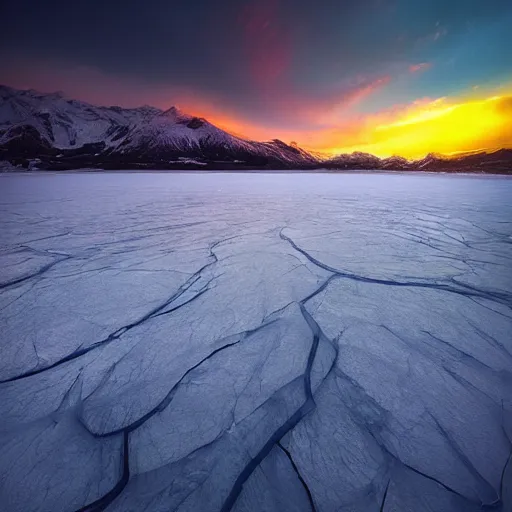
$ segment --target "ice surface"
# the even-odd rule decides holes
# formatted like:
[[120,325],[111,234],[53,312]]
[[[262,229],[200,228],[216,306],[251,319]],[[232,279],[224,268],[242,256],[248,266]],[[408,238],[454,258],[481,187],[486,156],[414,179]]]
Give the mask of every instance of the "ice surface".
[[0,256],[0,509],[12,512],[61,511],[322,512],[410,511],[434,512],[512,511],[512,181],[508,178],[430,175],[212,174],[115,173],[63,174],[0,174],[1,243]]

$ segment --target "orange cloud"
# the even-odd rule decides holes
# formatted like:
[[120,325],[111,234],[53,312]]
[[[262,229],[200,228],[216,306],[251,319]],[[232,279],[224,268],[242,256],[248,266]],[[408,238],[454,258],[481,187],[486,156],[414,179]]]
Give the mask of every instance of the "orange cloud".
[[391,81],[389,75],[373,79],[359,77],[357,84],[349,86],[345,84],[340,85],[339,91],[335,91],[321,98],[314,99],[305,97],[292,90],[283,93],[284,99],[276,98],[275,103],[275,116],[283,120],[283,125],[289,125],[298,124],[309,127],[305,129],[287,129],[279,128],[271,124],[258,124],[248,117],[243,116],[219,103],[199,96],[192,96],[190,91],[173,97],[179,97],[179,107],[183,110],[194,115],[204,117],[217,126],[233,134],[254,140],[269,140],[273,138],[279,138],[286,141],[297,140],[309,147],[322,146],[325,140],[325,133],[331,129],[338,130],[342,127],[346,131],[354,118],[353,109],[371,95],[376,93]]
[[349,108],[362,101],[389,81],[389,77],[384,77],[342,96],[339,103],[314,105],[308,105],[303,113],[311,118],[310,129],[302,130],[277,130],[271,127],[254,124],[235,115],[227,116],[221,109],[217,110],[205,104],[198,106],[198,110],[218,126],[232,133],[258,140],[278,138],[288,142],[293,140],[303,147],[328,154],[349,153],[355,151],[362,151],[385,157],[397,154],[409,158],[419,158],[430,152],[450,154],[503,147],[512,147],[512,86],[509,94],[496,95],[489,93],[484,97],[438,98],[422,98],[405,105],[397,105],[373,114],[357,114]]
[[354,107],[361,103],[367,98],[381,89],[389,83],[391,79],[390,76],[385,76],[369,81],[364,81],[359,85],[341,94],[338,98],[334,97],[328,99],[321,104],[314,104],[310,106],[310,110],[313,123],[322,125],[339,123],[343,118],[347,116],[349,111]]

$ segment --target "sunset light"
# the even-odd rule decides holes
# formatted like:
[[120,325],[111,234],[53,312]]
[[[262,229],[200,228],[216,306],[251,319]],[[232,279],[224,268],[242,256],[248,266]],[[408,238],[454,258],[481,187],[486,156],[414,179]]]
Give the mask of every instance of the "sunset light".
[[[485,149],[492,149],[512,146],[512,95],[496,96],[478,100],[451,102],[446,97],[417,107],[412,107],[396,115],[390,114],[388,119],[381,124],[371,125],[388,116],[384,113],[367,120],[367,128],[354,138],[348,136],[349,144],[334,145],[324,149],[332,154],[362,151],[385,157],[397,154],[409,158],[417,158],[431,152],[450,154]],[[340,133],[340,141],[344,140],[343,133]]]

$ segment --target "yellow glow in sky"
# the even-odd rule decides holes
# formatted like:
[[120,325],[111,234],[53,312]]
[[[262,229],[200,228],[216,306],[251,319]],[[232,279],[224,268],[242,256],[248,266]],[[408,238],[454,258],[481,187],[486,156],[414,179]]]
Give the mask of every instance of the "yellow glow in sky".
[[481,149],[493,149],[512,146],[512,94],[474,100],[451,102],[445,98],[411,107],[400,113],[390,114],[384,123],[378,114],[375,119],[367,120],[366,129],[345,137],[343,133],[338,134],[341,143],[345,138],[346,143],[324,148],[330,153],[336,154],[360,151],[371,153],[381,157],[399,155],[408,158],[419,158],[430,152],[453,154]]

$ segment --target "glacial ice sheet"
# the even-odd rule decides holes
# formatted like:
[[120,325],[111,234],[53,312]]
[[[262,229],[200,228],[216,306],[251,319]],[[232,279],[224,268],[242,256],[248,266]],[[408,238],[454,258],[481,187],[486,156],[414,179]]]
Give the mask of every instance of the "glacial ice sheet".
[[101,510],[115,511],[360,512],[370,511],[463,512],[512,509],[512,180],[492,177],[415,175],[193,174],[54,174],[0,175],[0,312],[0,508],[9,512]]

